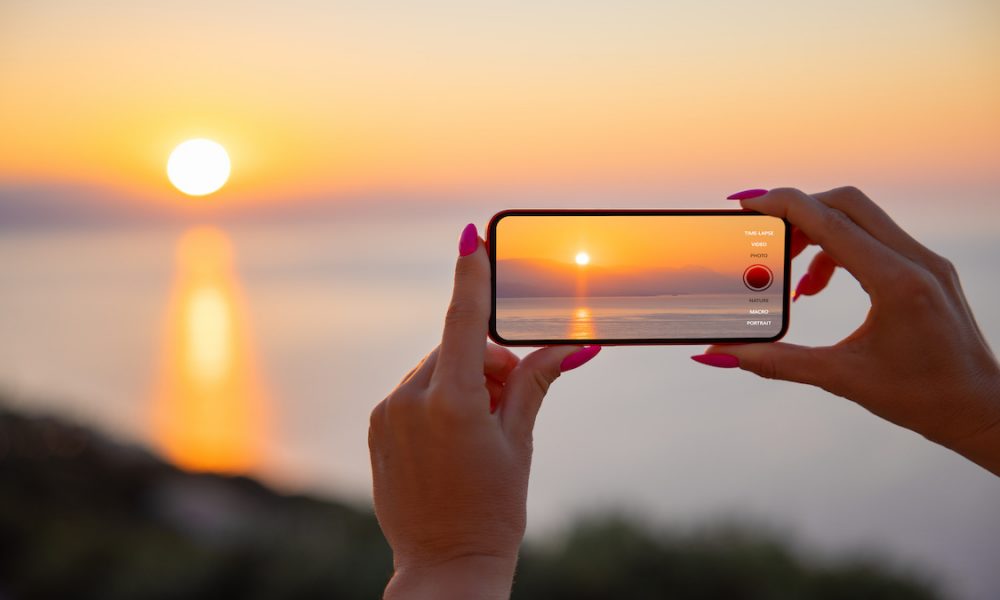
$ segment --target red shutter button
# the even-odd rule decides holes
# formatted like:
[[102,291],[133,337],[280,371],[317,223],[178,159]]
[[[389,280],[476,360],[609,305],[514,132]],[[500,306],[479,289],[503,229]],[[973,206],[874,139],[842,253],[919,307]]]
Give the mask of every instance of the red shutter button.
[[743,274],[743,282],[750,290],[759,292],[765,290],[770,287],[773,281],[773,274],[769,268],[760,264],[755,264],[747,268]]

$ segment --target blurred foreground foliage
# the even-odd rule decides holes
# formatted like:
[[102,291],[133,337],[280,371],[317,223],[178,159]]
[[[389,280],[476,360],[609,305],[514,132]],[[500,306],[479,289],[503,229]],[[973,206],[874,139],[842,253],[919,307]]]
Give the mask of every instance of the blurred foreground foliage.
[[766,528],[738,522],[715,524],[684,533],[642,526],[639,519],[612,515],[600,515],[578,522],[554,547],[542,552],[529,546],[522,551],[516,584],[512,596],[515,600],[541,598],[552,600],[592,600],[616,598],[639,600],[667,598],[689,600],[739,599],[754,600],[787,599],[928,599],[940,597],[931,582],[891,566],[874,556],[832,561],[809,560],[793,551],[791,542]]
[[[174,468],[146,451],[116,443],[81,426],[46,417],[28,417],[0,407],[0,598],[148,599],[235,598],[336,599],[377,598],[391,574],[391,555],[371,511],[328,500],[282,495],[249,478],[189,473]],[[626,516],[606,515],[583,519],[557,540],[524,547],[513,592],[513,599],[787,599],[926,599],[939,597],[931,583],[874,559],[808,561],[779,536],[756,527],[719,525],[684,534],[654,529]]]

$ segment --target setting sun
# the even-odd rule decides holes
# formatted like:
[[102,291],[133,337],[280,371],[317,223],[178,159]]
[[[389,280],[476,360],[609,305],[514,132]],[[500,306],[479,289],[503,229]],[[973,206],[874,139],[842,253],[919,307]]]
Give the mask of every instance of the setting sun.
[[175,148],[168,159],[167,174],[170,181],[176,188],[185,194],[193,196],[201,196],[210,194],[220,189],[229,178],[231,166],[229,157],[225,149],[219,143],[206,139],[193,139],[184,142]]
[[584,252],[579,252],[575,257],[575,261],[577,265],[584,266],[590,263],[590,257],[588,253]]

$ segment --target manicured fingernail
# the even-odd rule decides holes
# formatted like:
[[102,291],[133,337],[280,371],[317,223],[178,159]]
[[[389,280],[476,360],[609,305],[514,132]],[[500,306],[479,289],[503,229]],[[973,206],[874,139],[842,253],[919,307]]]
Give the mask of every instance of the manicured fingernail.
[[807,286],[811,279],[810,273],[806,273],[799,281],[793,293],[792,297],[792,301],[795,302],[799,297],[802,293],[802,290]]
[[565,357],[560,364],[560,371],[565,372],[581,366],[589,361],[601,351],[601,346],[597,345],[591,345],[583,348]]
[[499,403],[499,399],[494,399],[491,395],[490,402],[490,414],[494,414],[497,408]]
[[695,361],[710,366],[722,368],[734,368],[739,366],[739,360],[736,356],[725,354],[713,353],[715,354],[707,354],[697,355],[690,357]]
[[472,223],[469,223],[464,229],[460,237],[459,246],[459,252],[460,256],[466,256],[473,253],[478,246],[478,235],[476,226]]
[[769,190],[756,188],[741,191],[727,196],[727,199],[732,200],[742,200],[754,198],[767,194]]

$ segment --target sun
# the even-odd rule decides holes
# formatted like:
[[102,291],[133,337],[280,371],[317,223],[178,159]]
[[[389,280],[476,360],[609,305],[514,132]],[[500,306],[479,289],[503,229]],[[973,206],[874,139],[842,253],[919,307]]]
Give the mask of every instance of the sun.
[[576,254],[575,259],[576,264],[582,266],[589,264],[590,260],[589,254],[585,252],[580,252]]
[[229,178],[231,167],[229,156],[223,146],[212,140],[199,138],[185,141],[176,147],[171,153],[167,163],[167,174],[170,181],[179,191],[191,196],[203,196],[219,190]]

